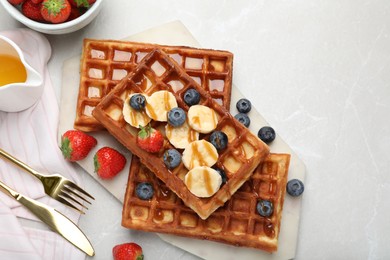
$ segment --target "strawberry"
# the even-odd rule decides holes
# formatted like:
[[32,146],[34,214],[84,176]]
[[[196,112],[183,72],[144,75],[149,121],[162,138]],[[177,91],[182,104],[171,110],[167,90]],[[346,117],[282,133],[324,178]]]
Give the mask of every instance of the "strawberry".
[[110,179],[116,176],[125,166],[126,162],[126,158],[120,153],[114,149],[109,147],[103,147],[97,151],[94,157],[94,164],[95,172],[103,179]]
[[42,15],[45,20],[52,23],[61,23],[66,21],[70,15],[71,10],[71,6],[68,1],[69,0],[45,0],[42,2],[41,13]]
[[141,129],[138,133],[137,138],[136,140],[139,147],[144,150],[148,152],[154,153],[158,152],[162,148],[164,141],[164,139],[160,131],[157,130],[153,128],[152,128],[149,123],[149,125],[148,125],[144,127],[140,126]]
[[35,4],[39,4],[43,2],[43,0],[30,0]]
[[83,7],[88,8],[96,2],[96,0],[69,0],[69,3],[75,7]]
[[84,132],[77,130],[68,130],[62,135],[61,140],[61,146],[60,148],[65,159],[69,161],[78,161],[83,159],[86,157],[93,147],[95,147],[98,141],[93,137],[84,133]]
[[142,249],[138,244],[134,243],[123,243],[125,244],[116,245],[113,249],[113,254],[114,260],[143,260],[144,258]]
[[71,10],[70,16],[69,16],[67,21],[70,21],[75,19],[79,17],[84,13],[81,9],[82,8],[78,8],[73,6],[72,5]]
[[26,1],[24,0],[8,0],[9,3],[13,5],[18,5],[23,3],[24,2]]
[[43,22],[44,20],[42,16],[40,11],[41,7],[41,4],[34,4],[32,0],[26,0],[22,5],[21,10],[22,12],[26,17],[39,22]]

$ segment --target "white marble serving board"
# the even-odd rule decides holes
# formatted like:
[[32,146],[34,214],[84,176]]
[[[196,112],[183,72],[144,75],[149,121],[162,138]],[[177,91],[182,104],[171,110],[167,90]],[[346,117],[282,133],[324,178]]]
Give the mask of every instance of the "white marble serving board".
[[[279,247],[276,253],[270,254],[260,250],[236,247],[210,241],[186,238],[163,234],[158,234],[162,239],[197,256],[207,259],[294,259],[297,242],[301,205],[301,198],[293,198],[286,195],[283,211],[281,229],[279,237]],[[98,144],[84,160],[77,162],[83,169],[95,178],[97,182],[104,186],[115,197],[123,203],[126,187],[131,158],[131,153],[119,143],[106,131],[91,133],[98,140]],[[62,133],[69,129],[73,129],[73,124],[75,117],[76,105],[79,83],[79,75],[80,55],[65,61],[63,65],[63,70],[60,111],[60,119],[58,137],[59,141]],[[153,28],[138,34],[125,38],[125,40],[171,45],[179,45],[186,46],[201,47],[184,25],[180,21],[176,21]],[[94,173],[93,164],[93,156],[97,150],[104,146],[109,146],[115,148],[124,154],[128,159],[125,169],[116,177],[112,180],[102,180]],[[300,160],[291,148],[277,135],[276,139],[270,146],[271,152],[276,153],[287,153],[291,154],[291,159],[288,179],[298,178],[304,182],[306,171],[304,163]],[[263,126],[268,124],[256,109],[253,107],[249,114],[251,121],[250,129],[255,133]],[[235,106],[237,100],[243,97],[237,87],[233,84],[231,106],[231,112],[233,115],[237,113]],[[209,49],[213,46],[205,46]]]

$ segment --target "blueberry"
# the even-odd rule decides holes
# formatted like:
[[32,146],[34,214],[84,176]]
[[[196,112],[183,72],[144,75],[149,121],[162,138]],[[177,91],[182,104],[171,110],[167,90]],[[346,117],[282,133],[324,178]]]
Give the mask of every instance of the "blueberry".
[[272,215],[273,211],[273,203],[271,201],[265,200],[259,200],[256,207],[258,214],[264,217],[268,217]]
[[177,150],[173,149],[169,149],[165,151],[163,155],[163,160],[166,166],[170,169],[172,169],[176,167],[180,164],[181,160],[181,155]]
[[226,183],[227,181],[227,177],[225,171],[223,169],[216,167],[212,167],[213,169],[217,171],[220,175],[222,179],[222,185]]
[[190,88],[192,89],[188,89],[184,94],[184,100],[187,105],[190,106],[198,104],[200,101],[200,95],[198,91],[194,89]]
[[221,150],[225,149],[228,143],[228,138],[226,134],[224,132],[220,131],[214,131],[210,136],[210,142],[214,145],[217,150]]
[[133,109],[137,110],[141,110],[145,108],[146,102],[146,98],[141,94],[134,94],[130,99],[130,105]]
[[246,127],[249,127],[250,123],[250,119],[247,114],[243,113],[239,113],[233,117],[237,118],[236,119]]
[[184,123],[186,119],[186,114],[184,110],[181,108],[177,107],[172,109],[168,112],[168,123],[174,127],[178,127],[184,124]]
[[293,180],[288,181],[286,189],[288,194],[294,197],[300,196],[304,191],[304,185],[301,180],[295,179],[291,179]]
[[139,199],[146,200],[148,200],[152,198],[154,194],[154,190],[152,185],[151,184],[146,182],[141,182],[143,183],[139,183],[136,187],[136,195],[137,195]]
[[236,106],[237,110],[241,113],[248,113],[251,109],[251,102],[247,99],[243,98],[239,100],[238,100],[236,104]]
[[276,136],[275,132],[273,128],[268,126],[264,126],[266,127],[262,127],[258,132],[258,136],[262,141],[266,143],[270,143],[274,140]]

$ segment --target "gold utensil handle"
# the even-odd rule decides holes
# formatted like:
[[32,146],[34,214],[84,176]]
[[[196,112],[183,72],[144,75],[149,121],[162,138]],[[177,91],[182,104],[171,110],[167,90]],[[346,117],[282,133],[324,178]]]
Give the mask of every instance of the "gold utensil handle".
[[29,166],[11,155],[2,149],[0,147],[0,156],[8,160],[17,166],[21,168],[32,175],[38,178],[39,180],[41,175],[36,171]]
[[18,199],[19,193],[12,189],[1,181],[0,182],[0,189],[2,190],[8,195],[16,199]]

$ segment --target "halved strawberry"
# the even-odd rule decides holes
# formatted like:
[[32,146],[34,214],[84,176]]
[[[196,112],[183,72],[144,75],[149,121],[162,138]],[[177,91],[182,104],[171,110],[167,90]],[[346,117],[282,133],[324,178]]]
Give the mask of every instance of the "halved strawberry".
[[160,151],[160,150],[163,146],[164,140],[163,136],[160,131],[157,130],[153,128],[152,128],[149,123],[148,125],[144,127],[140,126],[141,130],[138,133],[137,138],[136,140],[139,147],[144,150],[148,152],[155,153]]

